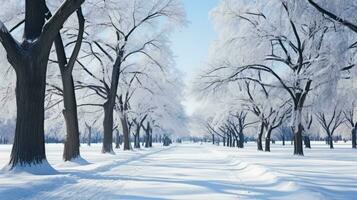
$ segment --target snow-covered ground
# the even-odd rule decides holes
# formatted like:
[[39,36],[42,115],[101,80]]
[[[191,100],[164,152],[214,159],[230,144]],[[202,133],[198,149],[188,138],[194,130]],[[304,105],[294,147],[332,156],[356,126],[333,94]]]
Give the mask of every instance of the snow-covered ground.
[[[152,150],[144,149],[127,152],[117,151],[115,155],[104,155],[100,153],[100,144],[89,147],[82,145],[82,157],[86,160],[79,160],[75,163],[64,163],[61,159],[63,145],[46,144],[48,161],[57,172],[51,175],[34,175],[24,172],[18,173],[0,172],[0,199],[10,200],[15,199],[92,199],[96,200],[121,199],[217,199],[328,199],[356,199],[357,193],[357,151],[352,150],[348,144],[337,144],[335,150],[331,150],[324,144],[313,144],[313,149],[305,151],[306,157],[292,156],[292,150],[291,146],[282,147],[278,145],[272,145],[272,153],[256,152],[254,143],[248,144],[245,149],[234,149],[208,144],[183,144],[166,147],[156,146]],[[0,145],[0,167],[8,163],[11,145]]]

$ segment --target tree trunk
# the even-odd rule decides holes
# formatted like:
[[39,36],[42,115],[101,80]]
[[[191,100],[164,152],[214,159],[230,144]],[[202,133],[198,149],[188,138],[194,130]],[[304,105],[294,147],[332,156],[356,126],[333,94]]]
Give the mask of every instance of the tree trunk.
[[214,146],[215,142],[215,137],[213,133],[212,135],[212,143]]
[[265,150],[266,152],[270,152],[270,147],[271,137],[272,129],[269,129],[267,132],[265,140]]
[[304,155],[303,150],[303,138],[302,131],[303,133],[302,118],[302,108],[298,108],[300,109],[295,110],[295,119],[293,128],[294,136],[294,155]]
[[149,140],[149,146],[151,149],[153,141],[152,136],[152,130],[150,127]]
[[330,149],[334,149],[333,142],[333,140],[332,135],[330,135],[328,136],[328,140],[330,148]]
[[241,132],[237,135],[239,135],[238,146],[238,148],[244,148],[244,144],[245,138],[243,132]]
[[23,66],[18,66],[18,70],[16,70],[17,77],[16,88],[17,117],[14,141],[11,154],[10,165],[12,169],[16,165],[39,164],[46,159],[44,139],[44,105],[47,61],[38,61],[35,55],[24,62]]
[[305,148],[310,148],[311,149],[310,139],[309,136],[304,136],[304,140]]
[[116,128],[116,136],[115,140],[116,138],[115,143],[116,144],[115,147],[117,149],[121,148],[120,147],[120,135],[118,130]]
[[63,160],[67,161],[71,160],[80,156],[80,152],[79,129],[78,125],[77,106],[73,80],[72,74],[67,73],[63,73],[62,76],[63,88],[63,92],[64,108],[63,113],[66,125],[66,129],[67,133],[66,140],[64,146]]
[[134,139],[134,148],[138,148],[142,147],[140,145],[140,131],[141,127],[140,124],[137,124],[136,131]]
[[124,115],[120,118],[123,131],[123,134],[124,146],[123,150],[130,150],[130,135],[128,125],[127,119],[125,115]]
[[353,149],[357,148],[357,140],[356,142],[357,138],[356,136],[357,134],[357,121],[355,125],[355,126],[352,130],[352,148],[355,148]]
[[123,54],[124,53],[120,51],[114,64],[113,67],[111,79],[111,84],[109,93],[107,97],[107,100],[104,105],[104,119],[103,123],[104,131],[104,137],[102,151],[104,153],[114,153],[112,146],[113,140],[113,116],[115,104],[116,103],[117,91],[119,83],[119,77],[120,73],[121,61]]
[[232,135],[230,135],[228,136],[229,140],[229,147],[232,147],[233,145],[233,143],[232,138],[233,140]]
[[260,132],[258,134],[257,143],[257,147],[258,151],[263,151],[262,138],[262,137],[264,130],[264,124],[262,123],[260,127]]
[[103,140],[102,153],[114,153],[112,145],[113,141],[113,119],[114,103],[116,102],[111,102],[107,101],[104,105],[104,119],[103,123],[104,129],[104,136]]
[[87,139],[87,145],[90,146],[91,146],[91,141],[92,129],[89,125],[87,128],[88,128],[88,139],[87,137],[88,141]]
[[150,146],[150,128],[151,130],[150,124],[151,123],[147,122],[147,126],[145,130],[146,134],[145,141],[146,139],[145,144],[145,148],[149,148]]
[[282,139],[282,145],[285,146],[285,136],[283,134]]

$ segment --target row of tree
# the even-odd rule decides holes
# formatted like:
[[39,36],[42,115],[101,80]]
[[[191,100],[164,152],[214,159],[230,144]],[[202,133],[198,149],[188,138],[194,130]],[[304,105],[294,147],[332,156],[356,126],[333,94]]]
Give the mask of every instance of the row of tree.
[[[212,18],[218,33],[218,40],[212,45],[208,65],[198,73],[193,91],[199,93],[199,97],[205,97],[205,107],[201,107],[203,115],[197,117],[201,125],[214,137],[219,137],[227,141],[229,145],[242,147],[245,131],[256,132],[257,146],[258,150],[263,150],[263,136],[265,136],[265,151],[270,151],[270,146],[272,135],[280,126],[289,126],[293,134],[294,144],[294,154],[303,156],[303,140],[309,148],[310,144],[309,135],[317,132],[317,127],[325,132],[331,148],[333,148],[333,134],[344,125],[350,128],[353,149],[356,148],[356,140],[357,122],[356,116],[357,79],[356,60],[356,42],[355,26],[352,21],[353,15],[354,1],[337,2],[333,1],[320,1],[321,5],[326,6],[326,10],[314,1],[310,0],[273,0],[268,2],[262,1],[236,0],[222,0],[212,13]],[[207,107],[214,108],[207,112]]]
[[[1,8],[0,20],[1,69],[4,73],[2,90],[2,104],[7,106],[0,116],[4,119],[17,119],[11,155],[10,166],[40,164],[46,159],[45,148],[45,131],[48,135],[55,134],[64,135],[64,160],[68,161],[80,157],[80,132],[87,132],[90,139],[92,132],[103,132],[103,153],[113,153],[113,133],[116,133],[116,146],[119,147],[120,137],[124,143],[123,150],[131,150],[130,134],[134,132],[134,147],[140,148],[140,132],[144,130],[146,139],[145,146],[151,147],[153,130],[158,134],[169,132],[183,131],[185,116],[180,102],[182,87],[180,75],[175,68],[168,38],[174,27],[185,24],[185,13],[179,0],[119,0],[66,0],[62,1],[28,0],[15,0],[4,3]],[[118,133],[121,128],[122,136]],[[11,64],[12,68],[5,68]]]

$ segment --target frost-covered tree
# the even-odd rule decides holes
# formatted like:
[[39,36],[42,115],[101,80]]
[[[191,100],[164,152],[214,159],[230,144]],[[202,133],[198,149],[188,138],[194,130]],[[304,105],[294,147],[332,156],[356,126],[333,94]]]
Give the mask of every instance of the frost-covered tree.
[[330,147],[331,149],[335,148],[333,146],[333,137],[336,130],[343,124],[345,119],[343,115],[343,112],[341,108],[339,108],[338,102],[333,106],[332,110],[331,108],[327,109],[325,107],[324,111],[317,111],[316,113],[316,117],[321,126],[326,133]]
[[25,15],[24,30],[22,42],[17,41],[8,30],[4,23],[0,21],[0,41],[6,51],[7,57],[9,62],[16,72],[16,93],[17,115],[15,137],[13,147],[11,154],[10,166],[13,168],[18,165],[36,164],[40,164],[46,159],[44,142],[44,104],[46,81],[47,64],[52,44],[67,18],[80,7],[84,0],[68,0],[64,1],[51,18],[46,21],[46,16],[48,15],[48,11],[45,0],[25,0]]
[[[101,100],[95,101],[100,103],[91,103],[86,105],[101,106],[104,108],[104,116],[103,125],[104,131],[103,152],[113,152],[112,145],[112,137],[114,116],[113,117],[118,95],[124,98],[125,92],[118,91],[120,84],[121,77],[131,73],[135,72],[135,63],[143,57],[148,58],[160,68],[161,64],[153,55],[152,52],[165,51],[162,47],[162,42],[166,37],[169,32],[168,26],[172,27],[176,24],[182,22],[184,15],[181,3],[175,0],[167,0],[133,1],[129,0],[115,1],[92,0],[90,6],[88,16],[88,32],[91,36],[86,39],[85,44],[89,57],[85,57],[81,62],[85,63],[82,66],[92,79],[86,82],[82,81],[78,84],[93,91]],[[129,134],[124,130],[124,149],[129,150]],[[124,102],[123,112],[127,110]],[[98,33],[100,27],[102,31]],[[121,121],[126,120],[121,118]]]
[[212,15],[219,34],[219,40],[214,44],[210,63],[202,76],[200,84],[202,89],[217,90],[231,82],[246,80],[252,81],[267,88],[278,88],[287,93],[292,103],[291,127],[294,133],[294,154],[303,155],[303,122],[302,118],[306,100],[311,91],[317,88],[328,87],[337,83],[343,73],[349,70],[354,66],[350,61],[350,56],[347,50],[351,39],[350,34],[344,29],[339,29],[304,1],[293,0],[289,1],[274,0],[269,2],[240,0],[225,0],[213,11]]
[[[54,92],[54,94],[61,94],[63,101],[63,107],[64,107],[62,111],[66,126],[66,138],[64,146],[63,160],[68,161],[77,158],[80,154],[80,149],[79,127],[78,122],[77,103],[74,84],[73,77],[72,73],[81,47],[83,38],[85,21],[82,13],[82,9],[80,7],[77,11],[78,29],[77,37],[75,41],[70,42],[75,44],[68,60],[64,43],[60,32],[54,41],[57,60],[57,62],[61,76],[62,87],[55,86],[51,84],[52,80],[48,81],[48,86],[52,86],[49,92]],[[50,10],[48,18],[52,17]],[[65,31],[69,31],[67,28]],[[59,102],[57,101],[55,104]],[[73,38],[73,32],[72,35]]]

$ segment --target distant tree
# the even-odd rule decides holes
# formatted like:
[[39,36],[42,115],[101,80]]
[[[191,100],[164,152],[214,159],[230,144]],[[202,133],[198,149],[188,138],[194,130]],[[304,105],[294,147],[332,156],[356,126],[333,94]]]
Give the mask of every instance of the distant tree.
[[320,111],[316,113],[316,117],[322,128],[323,128],[327,135],[329,144],[331,149],[333,149],[334,148],[333,143],[333,136],[338,127],[342,125],[345,121],[344,122],[345,118],[343,117],[343,113],[341,109],[340,109],[338,105],[335,105],[332,111],[332,112],[326,109],[324,110],[326,111]]

